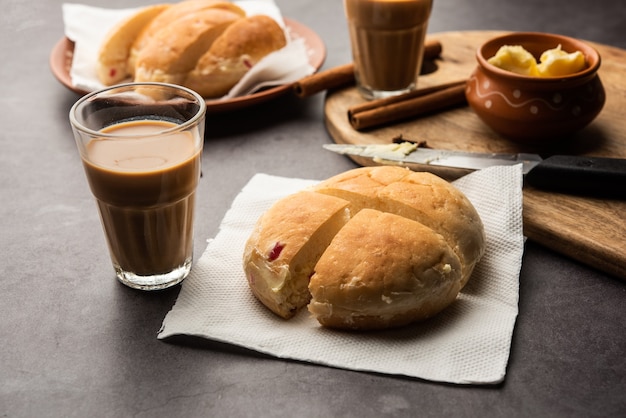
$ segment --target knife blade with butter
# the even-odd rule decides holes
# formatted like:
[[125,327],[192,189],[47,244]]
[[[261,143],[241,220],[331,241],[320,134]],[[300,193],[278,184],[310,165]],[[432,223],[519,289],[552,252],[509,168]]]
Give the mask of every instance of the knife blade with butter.
[[437,171],[432,168],[445,168],[472,171],[499,165],[512,165],[521,164],[526,183],[537,188],[571,194],[578,194],[591,196],[622,199],[626,199],[626,159],[599,157],[558,155],[543,159],[537,154],[480,153],[423,148],[412,142],[401,142],[403,143],[363,145],[337,144],[326,144],[323,148],[337,153],[369,159],[379,164],[399,165],[422,171]]

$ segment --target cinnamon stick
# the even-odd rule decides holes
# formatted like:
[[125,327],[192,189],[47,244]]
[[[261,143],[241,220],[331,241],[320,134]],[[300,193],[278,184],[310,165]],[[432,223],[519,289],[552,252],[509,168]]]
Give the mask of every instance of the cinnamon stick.
[[356,105],[348,109],[348,116],[350,123],[355,130],[362,130],[383,125],[456,106],[466,104],[465,89],[466,81],[462,80],[437,86],[421,89],[401,95],[371,101]]
[[353,63],[349,63],[340,66],[331,68],[304,78],[294,83],[293,89],[296,95],[301,98],[306,98],[322,91],[349,85],[355,83],[354,72],[354,67]]
[[[354,74],[354,63],[350,63],[331,68],[309,76],[302,79],[294,83],[293,90],[298,97],[305,98],[325,90],[336,88],[353,84],[355,83]],[[424,46],[424,60],[431,60],[437,58],[442,53],[442,46],[440,42],[436,40],[430,40],[426,39]]]

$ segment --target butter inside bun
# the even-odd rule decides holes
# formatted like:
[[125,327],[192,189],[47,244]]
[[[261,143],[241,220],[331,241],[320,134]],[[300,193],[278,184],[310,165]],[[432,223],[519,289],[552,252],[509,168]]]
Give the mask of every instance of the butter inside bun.
[[255,15],[241,19],[229,26],[210,48],[199,60],[196,66],[189,74],[184,84],[205,97],[219,97],[225,95],[256,63],[269,54],[284,47],[287,41],[283,30],[273,18],[263,15]]
[[[435,315],[454,301],[458,293],[466,283],[485,250],[485,236],[482,222],[471,201],[450,183],[430,173],[418,173],[399,167],[382,166],[353,169],[320,182],[296,198],[291,196],[279,201],[260,218],[246,246],[243,259],[246,277],[254,295],[271,310],[286,319],[308,303],[308,310],[323,326],[348,329],[381,329],[401,326]],[[284,277],[292,277],[295,272],[301,272],[294,287]],[[294,300],[298,303],[282,303]],[[281,258],[277,264],[277,253]]]

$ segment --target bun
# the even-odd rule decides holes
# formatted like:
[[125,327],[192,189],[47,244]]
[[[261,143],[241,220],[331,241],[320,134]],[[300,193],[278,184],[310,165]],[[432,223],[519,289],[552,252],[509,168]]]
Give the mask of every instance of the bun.
[[224,31],[228,26],[241,17],[237,14],[223,9],[209,8],[180,18],[155,33],[138,55],[135,72],[135,81],[151,81],[181,84],[189,71],[193,69],[198,59]]
[[97,67],[97,74],[99,79],[106,85],[111,85],[121,81],[126,78],[130,69],[128,62],[132,45],[134,41],[155,18],[170,6],[167,4],[160,4],[149,6],[141,9],[116,25],[109,31],[99,49]]
[[[401,326],[433,316],[452,303],[471,275],[475,265],[484,253],[485,239],[482,221],[469,200],[451,184],[430,173],[416,173],[400,167],[381,166],[354,169],[330,178],[307,190],[279,201],[261,217],[246,244],[243,260],[246,277],[254,295],[271,310],[285,318],[293,316],[297,310],[308,303],[309,312],[324,326],[346,329],[379,329]],[[298,272],[297,285],[292,285],[293,272]],[[283,304],[294,299],[297,303]]]
[[98,79],[105,85],[112,85],[130,77],[137,82],[163,82],[183,85],[196,91],[204,97],[211,98],[223,96],[259,61],[268,54],[284,47],[287,42],[285,32],[270,16],[258,15],[247,17],[244,10],[230,1],[208,0],[186,0],[175,4],[165,4],[145,7],[123,22],[115,26],[107,35],[100,48],[97,70]]
[[194,70],[190,72],[184,84],[205,97],[219,97],[227,93],[257,62],[270,53],[283,48],[286,44],[285,34],[281,27],[270,17],[263,15],[257,15],[241,19],[229,26],[222,35],[215,41],[211,47],[199,60]]
[[227,1],[213,0],[186,0],[178,3],[174,4],[162,13],[157,16],[143,31],[131,40],[132,44],[128,60],[129,75],[134,75],[137,58],[141,50],[143,50],[153,36],[161,30],[181,18],[192,15],[202,10],[210,8],[226,9],[237,14],[242,17],[245,16],[245,12],[237,6]]

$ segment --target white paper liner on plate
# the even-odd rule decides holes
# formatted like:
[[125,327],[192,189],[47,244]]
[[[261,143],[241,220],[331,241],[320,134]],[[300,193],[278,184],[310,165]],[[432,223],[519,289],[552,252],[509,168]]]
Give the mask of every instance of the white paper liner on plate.
[[[70,76],[72,85],[81,91],[94,91],[105,87],[98,79],[96,69],[99,48],[108,31],[117,23],[138,10],[138,8],[120,9],[109,9],[65,2],[62,9],[66,37],[75,42]],[[288,40],[287,47],[270,54],[257,63],[229,93],[221,99],[227,99],[250,94],[264,87],[291,83],[316,71],[309,63],[307,46],[303,39],[292,39],[278,7],[273,0],[247,0],[232,2],[245,10],[248,16],[263,14],[270,16],[285,29]]]
[[486,252],[467,285],[454,303],[437,316],[427,321],[396,330],[362,333],[342,332],[323,328],[305,310],[289,321],[277,317],[255,299],[247,285],[242,266],[243,247],[259,216],[278,199],[312,185],[316,181],[277,177],[261,174],[255,175],[235,199],[223,220],[219,231],[184,282],[175,305],[165,318],[158,339],[179,335],[189,335],[240,346],[276,357],[297,360],[346,369],[408,376],[436,381],[463,384],[494,384],[504,380],[514,326],[518,312],[518,281],[523,251],[522,210],[522,175],[520,165],[511,167],[495,167],[472,173],[453,183],[467,195],[478,211],[485,225],[487,240]]

